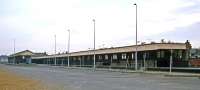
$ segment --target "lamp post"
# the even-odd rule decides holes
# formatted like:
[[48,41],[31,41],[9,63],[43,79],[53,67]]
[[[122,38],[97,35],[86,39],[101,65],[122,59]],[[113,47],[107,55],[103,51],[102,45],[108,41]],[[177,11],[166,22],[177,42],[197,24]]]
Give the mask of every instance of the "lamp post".
[[173,50],[171,48],[170,53],[171,51],[170,62],[170,75],[172,71],[173,59]]
[[138,49],[137,42],[137,4],[136,3],[134,4],[136,7],[136,44],[135,57],[135,70],[137,70],[138,66],[137,53],[137,47]]
[[[88,48],[88,55],[87,60],[90,60],[90,55],[92,55],[91,51],[92,49],[93,48]],[[92,65],[91,66],[92,68]]]
[[96,39],[95,34],[95,19],[93,19],[94,29],[94,49],[93,47],[94,53],[94,64],[93,68],[95,69],[96,68],[96,64],[95,55],[95,37]]
[[146,68],[146,55],[147,57],[146,52],[144,52],[143,59],[143,69],[145,72]]
[[70,49],[70,29],[68,29],[68,68],[70,66],[69,61]]
[[54,35],[55,41],[55,60],[54,64],[56,67],[56,62],[57,64],[56,59],[56,35]]
[[13,56],[14,54],[13,64],[15,64],[15,60],[16,62],[15,57],[15,38],[14,40],[14,52]]

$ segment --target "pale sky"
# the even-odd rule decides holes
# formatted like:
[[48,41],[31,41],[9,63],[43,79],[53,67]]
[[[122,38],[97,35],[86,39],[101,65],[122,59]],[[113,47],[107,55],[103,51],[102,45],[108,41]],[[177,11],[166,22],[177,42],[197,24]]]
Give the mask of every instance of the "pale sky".
[[15,38],[16,42],[16,52],[28,49],[35,52],[46,52],[49,54],[54,54],[54,36],[56,33],[57,39],[57,52],[63,52],[67,50],[67,46],[68,34],[67,30],[70,29],[71,31],[71,46],[70,51],[75,51],[88,50],[88,48],[93,48],[93,24],[92,19],[96,20],[96,48],[109,47],[126,46],[135,44],[135,8],[134,3],[137,3],[138,7],[138,41],[145,42],[149,42],[153,41],[160,42],[161,39],[166,39],[166,41],[170,40],[174,42],[183,42],[183,43],[187,40],[191,41],[193,47],[200,47],[200,29],[200,0],[0,0],[0,54],[13,54],[13,44]]

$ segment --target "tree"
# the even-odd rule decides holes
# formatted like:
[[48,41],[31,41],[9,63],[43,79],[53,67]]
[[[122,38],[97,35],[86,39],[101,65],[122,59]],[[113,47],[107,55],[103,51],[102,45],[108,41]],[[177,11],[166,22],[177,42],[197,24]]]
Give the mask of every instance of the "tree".
[[165,43],[165,40],[163,39],[161,39],[161,43]]

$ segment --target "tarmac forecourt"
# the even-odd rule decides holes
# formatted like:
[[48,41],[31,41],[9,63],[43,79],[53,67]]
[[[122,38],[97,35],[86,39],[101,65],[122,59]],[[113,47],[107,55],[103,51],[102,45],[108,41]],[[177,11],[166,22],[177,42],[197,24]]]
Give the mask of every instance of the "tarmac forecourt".
[[28,77],[34,80],[38,80],[45,84],[49,86],[53,85],[58,88],[52,90],[199,90],[200,86],[199,85],[200,81],[198,77],[170,77],[165,75],[169,74],[178,75],[187,74],[185,73],[177,73],[173,72],[170,74],[169,72],[147,71],[144,72],[140,71],[134,72],[134,70],[129,70],[111,69],[107,69],[97,68],[94,70],[91,68],[85,68],[75,67],[71,68],[56,66],[24,66],[17,65],[19,66],[11,65],[0,65],[0,68],[5,68],[9,70],[10,72],[15,73],[18,75]]
[[4,69],[0,69],[0,90],[50,90],[48,89],[42,85],[40,81],[28,79],[28,78],[20,76],[21,75],[17,75],[8,71]]
[[[189,72],[185,71],[187,72],[183,71],[185,72],[172,70],[174,71],[170,73],[169,70],[164,70],[157,68],[160,70],[144,70],[146,71],[142,70],[139,70],[137,71],[129,69],[120,69],[104,68],[97,68],[94,70],[93,68],[85,67],[74,67],[58,66],[53,66],[45,65],[29,64],[19,64],[17,65],[8,65],[11,66],[28,67],[44,67],[48,68],[67,69],[65,70],[70,69],[86,70],[97,71],[104,71],[115,72],[130,73],[137,73],[152,74],[163,75],[167,77],[196,77],[200,78],[200,73],[194,72]],[[190,71],[194,69],[192,68],[183,68],[182,70],[192,69]],[[177,68],[172,68],[175,69]],[[178,69],[180,69],[179,67]],[[200,70],[199,68],[198,70]],[[196,68],[195,69],[196,71]]]
[[51,85],[47,85],[43,83],[39,80],[34,80],[24,76],[14,73],[6,69],[1,67],[0,72],[0,90],[64,90],[62,89],[61,88],[54,85],[55,86]]

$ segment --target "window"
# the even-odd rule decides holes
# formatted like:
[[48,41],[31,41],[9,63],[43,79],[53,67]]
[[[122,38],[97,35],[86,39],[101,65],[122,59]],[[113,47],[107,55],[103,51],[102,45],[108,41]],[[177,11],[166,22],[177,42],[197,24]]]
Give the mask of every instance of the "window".
[[107,60],[108,59],[108,55],[105,55],[105,59]]
[[113,59],[117,59],[117,54],[113,54]]
[[159,50],[157,53],[157,58],[160,58],[160,54],[161,54]]
[[81,57],[78,57],[78,60],[81,60]]
[[179,58],[178,53],[179,53],[178,50],[174,50],[173,52],[175,52],[173,54],[175,58]]
[[100,54],[99,56],[99,60],[102,60],[102,56]]
[[87,60],[90,60],[90,56],[87,56]]
[[164,51],[161,51],[161,58],[164,58]]
[[25,56],[22,56],[22,59],[25,59]]
[[143,53],[143,59],[146,59],[147,55],[146,53]]
[[122,54],[122,59],[126,59],[126,54],[124,54],[126,53]]
[[182,58],[182,49],[181,51],[180,49],[178,54],[180,59]]
[[135,58],[135,54],[133,52],[132,54],[132,59],[134,59]]

